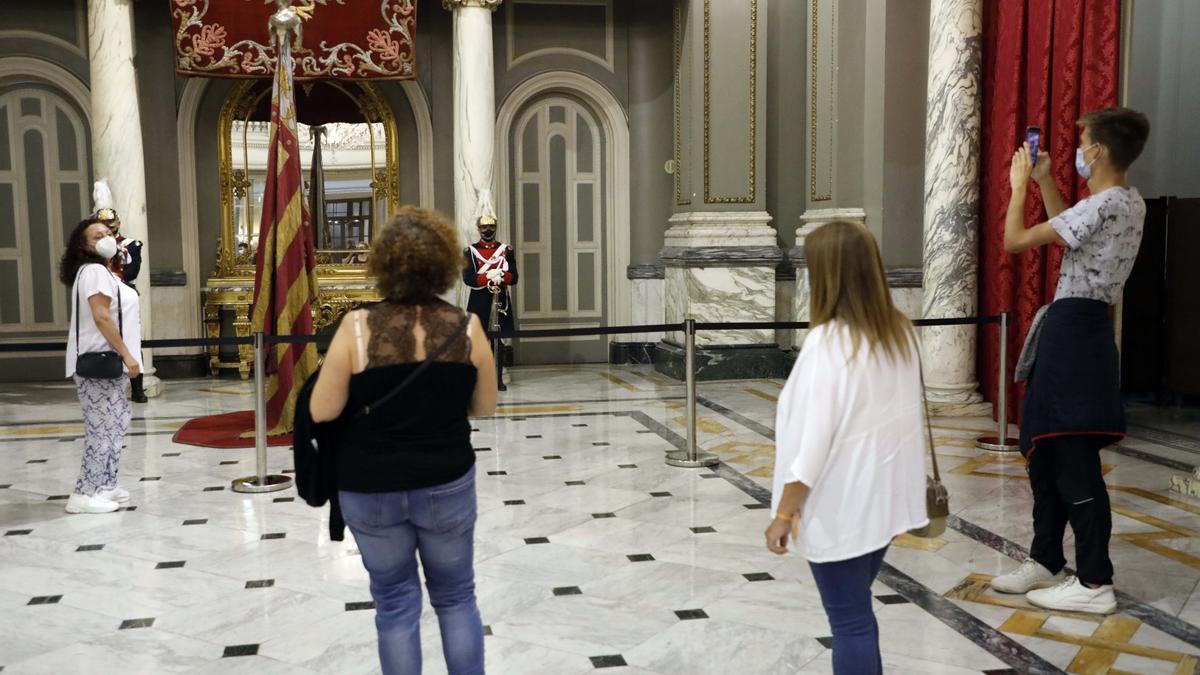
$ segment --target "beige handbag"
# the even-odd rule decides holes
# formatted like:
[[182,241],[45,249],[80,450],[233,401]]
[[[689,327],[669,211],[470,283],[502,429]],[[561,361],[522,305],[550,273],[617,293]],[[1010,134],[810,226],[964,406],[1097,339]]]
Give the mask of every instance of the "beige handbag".
[[941,481],[934,445],[928,405],[928,401],[925,397],[925,387],[923,375],[923,365],[920,360],[920,354],[918,349],[918,359],[921,376],[921,394],[924,406],[924,417],[928,445],[933,468],[933,477],[927,477],[926,494],[926,505],[929,522],[926,526],[910,530],[911,535],[923,538],[935,538],[943,534],[946,528],[946,521],[949,514],[949,498],[947,490]]

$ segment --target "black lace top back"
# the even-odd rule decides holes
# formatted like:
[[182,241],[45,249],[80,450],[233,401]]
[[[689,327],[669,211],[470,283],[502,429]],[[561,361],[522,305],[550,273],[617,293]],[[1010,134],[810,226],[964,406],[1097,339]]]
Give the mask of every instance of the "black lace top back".
[[[471,429],[467,414],[478,374],[470,359],[471,342],[465,330],[443,353],[402,392],[368,415],[352,417],[346,426],[337,465],[340,489],[359,492],[388,492],[434,486],[457,479],[473,466],[475,459],[470,440]],[[421,306],[384,302],[369,309],[366,322],[371,336],[366,345],[367,369],[351,376],[347,410],[358,410],[386,395],[419,366],[425,355],[432,353],[458,328],[466,314],[452,305],[439,301]],[[418,321],[425,331],[422,359],[417,359],[413,329]]]

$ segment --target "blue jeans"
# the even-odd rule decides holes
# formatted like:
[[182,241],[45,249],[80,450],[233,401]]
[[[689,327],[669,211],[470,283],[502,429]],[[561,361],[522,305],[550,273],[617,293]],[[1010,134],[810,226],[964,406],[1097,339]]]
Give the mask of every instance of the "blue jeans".
[[880,569],[887,550],[887,546],[877,551],[847,560],[828,563],[809,563],[833,633],[833,666],[835,675],[881,675],[883,671],[879,645],[878,625],[874,615],[871,587]]
[[338,492],[344,518],[353,534],[369,574],[371,594],[375,602],[380,661],[384,675],[415,675],[421,672],[422,658],[419,629],[422,599],[416,554],[420,555],[430,599],[438,617],[445,659],[450,675],[468,675],[484,673],[483,629],[475,595],[473,560],[473,534],[476,517],[475,468],[452,482],[428,488],[386,493]]

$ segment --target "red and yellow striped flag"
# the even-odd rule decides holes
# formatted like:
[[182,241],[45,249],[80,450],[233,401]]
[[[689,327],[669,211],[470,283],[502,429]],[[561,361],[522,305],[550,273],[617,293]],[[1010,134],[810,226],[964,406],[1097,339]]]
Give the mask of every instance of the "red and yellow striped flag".
[[[287,39],[276,39],[278,60],[274,79],[270,128],[270,144],[257,251],[252,330],[269,335],[313,335],[312,305],[317,291],[313,238],[303,190],[292,72],[293,62]],[[266,364],[268,376],[266,399],[268,436],[292,431],[296,395],[306,378],[316,370],[318,360],[315,344],[273,344]]]

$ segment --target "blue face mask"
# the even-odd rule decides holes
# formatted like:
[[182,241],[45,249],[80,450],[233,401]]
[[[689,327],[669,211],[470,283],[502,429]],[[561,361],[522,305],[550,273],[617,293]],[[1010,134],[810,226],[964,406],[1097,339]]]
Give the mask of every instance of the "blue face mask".
[[1075,158],[1075,168],[1079,175],[1085,179],[1090,179],[1092,172],[1091,167],[1095,160],[1090,163],[1086,161],[1084,156],[1086,151],[1096,146],[1096,142],[1086,148],[1077,148]]

